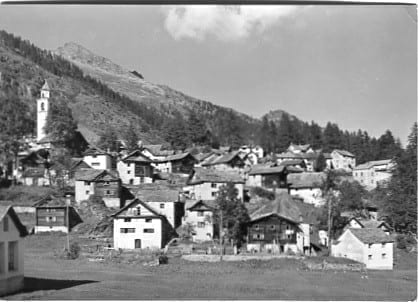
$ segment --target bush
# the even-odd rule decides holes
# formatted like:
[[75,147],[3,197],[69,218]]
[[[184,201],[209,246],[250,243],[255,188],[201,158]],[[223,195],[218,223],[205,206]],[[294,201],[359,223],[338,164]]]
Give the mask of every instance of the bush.
[[168,264],[168,257],[165,255],[160,255],[158,258],[159,265],[160,264]]
[[252,190],[252,194],[256,195],[260,197],[269,199],[270,200],[274,200],[275,196],[276,195],[272,192],[261,187],[254,187]]
[[69,252],[68,253],[68,258],[73,260],[78,258],[80,254],[81,249],[78,243],[76,242],[72,242],[74,243],[71,243]]
[[416,244],[416,242],[414,238],[410,235],[399,234],[396,238],[397,248],[400,249],[405,249],[408,247],[417,245]]

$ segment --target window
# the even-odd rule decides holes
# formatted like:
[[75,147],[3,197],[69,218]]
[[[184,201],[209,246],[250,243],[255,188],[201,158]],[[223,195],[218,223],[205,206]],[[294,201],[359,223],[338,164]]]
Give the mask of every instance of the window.
[[197,216],[202,217],[204,213],[202,212],[204,211],[198,211],[197,214]]
[[88,190],[86,190],[86,195],[89,195],[90,191]]
[[151,223],[152,221],[152,219],[150,218],[146,218],[145,221],[147,223]]
[[135,233],[135,228],[121,228],[120,231],[122,233]]
[[100,166],[100,163],[98,162],[93,162],[95,163],[91,163],[91,166]]
[[110,190],[106,190],[106,193],[104,194],[108,195],[112,195],[112,191]]
[[385,248],[385,245],[387,244],[383,243],[382,243],[381,247],[384,248]]
[[160,203],[160,208],[163,209],[165,208],[165,204],[164,203]]
[[152,228],[147,228],[142,230],[144,231],[142,232],[147,233],[154,233],[154,229]]
[[132,179],[130,179],[129,182],[129,184],[133,185],[134,180]]
[[214,197],[218,196],[217,195],[217,192],[211,192],[211,196]]
[[258,230],[259,229],[259,225],[257,223],[255,226],[254,224],[254,229]]
[[211,183],[211,187],[213,188],[217,188],[217,184],[215,183]]
[[9,228],[9,223],[7,215],[5,218],[4,216],[3,223],[3,230],[4,232],[8,232]]
[[199,227],[197,228],[202,228],[206,225],[205,224],[204,222],[198,222],[197,226]]
[[386,253],[383,253],[382,255],[382,259],[386,259]]
[[368,255],[368,260],[372,260],[372,255]]
[[105,186],[109,186],[110,184],[110,182],[109,181],[105,181],[104,184]]
[[369,242],[368,247],[371,248],[372,246],[371,242],[370,244]]
[[11,271],[16,271],[18,268],[18,245],[17,241],[12,241],[14,242],[9,242],[8,247],[8,270]]
[[258,234],[253,234],[253,239],[264,239],[264,234],[256,233]]
[[[130,167],[131,164],[129,163],[127,163],[127,167]],[[130,172],[131,171],[128,171],[128,175]]]
[[124,222],[131,222],[131,218],[126,218],[125,217]]
[[130,174],[132,172],[129,170],[128,169],[127,174]]
[[44,111],[45,109],[45,105],[42,101],[41,106],[41,111]]
[[85,181],[84,184],[86,186],[90,186],[90,182],[89,181]]

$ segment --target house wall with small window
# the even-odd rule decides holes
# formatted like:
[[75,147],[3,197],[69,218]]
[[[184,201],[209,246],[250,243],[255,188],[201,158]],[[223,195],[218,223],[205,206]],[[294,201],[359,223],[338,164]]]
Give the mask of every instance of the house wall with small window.
[[366,188],[366,189],[371,190],[377,187],[378,184],[381,184],[387,181],[391,178],[391,174],[389,171],[385,170],[380,166],[380,170],[379,172],[379,167],[373,167],[369,169],[357,169],[353,171],[353,178]]
[[75,201],[78,203],[82,202],[80,201],[88,200],[88,198],[92,195],[94,195],[95,189],[95,183],[90,181],[79,180],[75,180]]
[[[226,185],[226,183],[204,182],[204,183],[186,186],[183,190],[189,194],[190,198],[198,200],[216,200],[218,192],[221,186]],[[244,184],[236,183],[234,185],[238,192],[238,198],[242,200],[243,196]]]
[[149,205],[158,213],[165,216],[170,224],[173,228],[176,228],[175,221],[176,211],[175,202],[145,202]]
[[334,169],[343,169],[347,171],[352,171],[352,170],[356,165],[356,159],[353,157],[345,156],[339,153],[340,152],[333,151],[331,154],[331,158],[332,164]]
[[102,180],[104,181],[99,181],[95,182],[95,186],[94,195],[98,196],[102,198],[106,206],[112,208],[120,208],[121,204],[120,195],[120,181],[118,180],[114,180],[110,181]]
[[193,227],[194,231],[192,235],[193,235],[193,241],[203,241],[212,240],[214,235],[213,215],[212,211],[193,211],[187,210],[183,219],[183,224],[190,223]]
[[361,241],[350,232],[350,230],[346,230],[332,247],[331,251],[333,256],[338,257],[345,257],[365,264],[368,269],[393,269],[393,242],[381,243],[376,243],[366,244]]
[[302,199],[304,203],[311,204],[312,204],[316,207],[322,206],[324,203],[323,195],[322,194],[322,190],[319,188],[290,188],[289,190],[289,194],[293,196],[298,197]]
[[[163,248],[162,227],[162,220],[157,217],[119,217],[114,219],[114,245],[115,249],[126,249]],[[141,211],[146,215],[145,210]]]
[[112,170],[112,158],[110,155],[106,154],[101,154],[103,155],[88,155],[84,156],[83,161],[85,162],[94,169]]
[[141,164],[133,162],[126,161],[126,162],[120,160],[117,164],[117,170],[119,174],[121,180],[123,184],[138,185],[144,183],[153,183],[153,167],[149,164]]
[[50,232],[54,232],[58,231],[66,233],[68,232],[67,222],[66,207],[59,208],[47,207],[45,208],[36,208],[36,219],[35,230],[34,228],[35,233]]
[[0,222],[0,295],[3,295],[17,291],[23,287],[24,271],[24,240],[20,236],[20,234],[11,217],[7,214]]

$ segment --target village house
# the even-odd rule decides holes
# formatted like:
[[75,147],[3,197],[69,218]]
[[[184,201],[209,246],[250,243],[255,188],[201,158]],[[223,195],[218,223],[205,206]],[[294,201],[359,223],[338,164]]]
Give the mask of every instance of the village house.
[[141,151],[145,156],[153,161],[156,160],[163,160],[168,156],[174,155],[175,154],[174,150],[170,150],[164,149],[163,145],[159,144],[160,145],[146,145],[142,146]]
[[285,253],[290,251],[299,254],[306,254],[310,255],[312,251],[311,244],[311,228],[315,222],[312,214],[314,209],[307,209],[306,206],[293,200],[288,193],[282,192],[276,195],[275,200],[266,200],[249,213],[251,219],[248,225],[247,232],[247,251],[252,252],[261,252],[263,251],[275,253]]
[[344,229],[353,228],[357,228],[355,229],[362,228],[377,228],[383,230],[386,234],[390,235],[391,229],[391,228],[387,223],[383,221],[379,221],[372,219],[365,219],[363,218],[351,217],[344,228]]
[[250,153],[255,154],[258,160],[264,157],[264,151],[262,147],[257,145],[255,146],[243,145],[245,146],[241,146],[238,151],[241,153],[248,154]]
[[242,177],[237,173],[231,172],[225,172],[212,169],[199,167],[195,167],[191,173],[188,180],[187,185],[183,189],[183,191],[188,198],[198,200],[215,200],[217,196],[218,192],[220,188],[228,183],[233,183],[238,193],[238,198],[242,200],[243,196],[244,185],[244,181]]
[[71,197],[59,197],[51,195],[35,203],[34,206],[36,210],[36,220],[34,229],[34,233],[53,232],[61,232],[66,233],[70,232],[73,227],[82,222],[81,218],[77,212],[71,204]]
[[302,169],[291,166],[278,165],[275,163],[270,163],[266,164],[253,165],[248,173],[248,175],[246,182],[246,186],[253,186],[262,187],[267,189],[282,188],[286,188],[287,186],[286,178],[289,173],[296,173],[303,172]]
[[69,174],[69,178],[72,179],[74,179],[76,173],[79,171],[87,169],[92,169],[92,167],[87,164],[82,158],[72,158],[72,164],[70,168]]
[[333,257],[342,257],[351,259],[365,264],[368,269],[378,269],[393,270],[393,256],[394,240],[380,228],[347,228],[332,246],[331,253]]
[[356,165],[356,160],[355,155],[347,151],[343,150],[338,150],[336,149],[331,152],[330,157],[331,155],[332,168],[337,170],[339,169],[344,170],[350,172],[353,170]]
[[92,168],[94,169],[105,170],[111,170],[112,168],[112,156],[107,152],[100,149],[96,147],[90,147],[90,148],[86,150],[83,154],[83,161]]
[[138,199],[134,199],[113,215],[113,233],[114,249],[138,249],[151,248],[160,249],[164,247],[172,237],[173,230],[166,218],[144,202]]
[[25,226],[21,222],[18,216],[15,212],[12,206],[6,206],[0,205],[0,296],[2,296],[16,292],[22,289],[24,285],[24,238],[28,233]]
[[291,143],[288,148],[287,151],[290,152],[297,154],[306,153],[310,153],[315,151],[311,148],[310,144],[300,145],[298,145]]
[[371,190],[375,188],[379,185],[384,185],[390,180],[394,166],[394,162],[391,160],[379,160],[377,161],[372,161],[356,166],[353,171],[353,178],[361,184],[368,190]]
[[172,186],[158,183],[154,183],[152,184],[145,184],[140,186],[137,192],[136,197],[143,201],[148,205],[152,207],[157,213],[166,217],[171,226],[175,229],[181,225],[182,217],[184,213],[184,201],[182,197],[182,189],[176,186]]
[[153,183],[153,178],[154,168],[152,165],[152,161],[140,151],[138,150],[132,152],[120,160],[117,164],[117,170],[121,179],[122,183],[127,184],[133,185],[137,185],[145,183]]
[[192,226],[192,241],[206,241],[214,239],[215,226],[214,228],[213,214],[216,208],[215,201],[193,200],[187,200],[185,204],[185,211],[182,222],[182,225],[189,224]]
[[221,154],[214,154],[205,159],[201,164],[202,167],[211,168],[220,171],[234,171],[242,174],[245,166],[245,162],[240,156],[240,151],[232,151],[232,152]]
[[21,176],[21,181],[23,185],[30,186],[49,186],[50,184],[50,180],[47,169],[42,167],[38,167],[40,168],[28,168],[24,171],[23,172]]
[[324,200],[322,194],[322,186],[326,177],[324,172],[307,172],[305,173],[292,173],[287,176],[288,190],[290,195],[300,198],[306,203],[315,205],[316,206],[320,206],[324,204]]
[[185,174],[189,174],[197,161],[189,152],[185,152],[185,153],[170,155],[164,158],[159,160],[154,160],[154,165],[156,170],[167,173]]
[[101,170],[95,169],[77,171],[75,178],[75,201],[79,203],[84,200],[88,200],[90,196],[97,196],[102,198],[107,207],[116,208],[120,208],[124,201],[121,198],[120,191],[121,193],[121,183],[116,171]]

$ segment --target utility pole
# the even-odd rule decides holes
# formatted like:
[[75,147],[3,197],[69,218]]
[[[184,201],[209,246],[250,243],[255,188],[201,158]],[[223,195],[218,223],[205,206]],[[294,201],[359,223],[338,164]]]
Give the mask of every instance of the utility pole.
[[223,259],[223,214],[221,209],[220,214],[220,251],[221,249],[220,254],[220,261],[224,260]]
[[69,195],[67,195],[66,198],[66,211],[67,229],[67,252],[70,252],[70,241],[69,234],[70,230],[69,213],[69,207],[71,200]]
[[329,254],[331,257],[331,250],[332,246],[331,239],[332,221],[332,193],[328,192],[327,194],[328,204],[328,244]]

